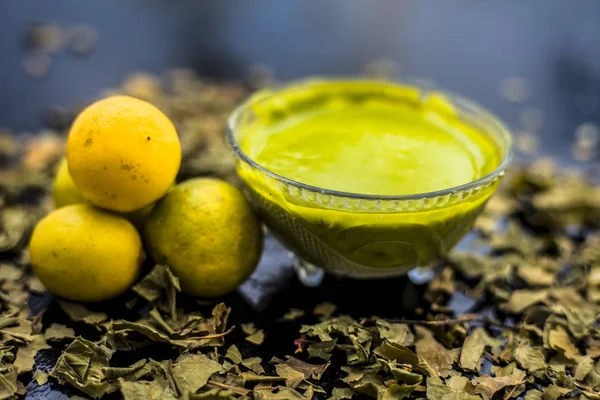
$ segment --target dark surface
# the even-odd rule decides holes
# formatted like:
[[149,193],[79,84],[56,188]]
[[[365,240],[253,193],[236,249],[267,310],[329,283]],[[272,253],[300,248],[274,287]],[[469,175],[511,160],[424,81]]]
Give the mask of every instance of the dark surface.
[[[51,104],[67,105],[96,96],[102,88],[117,86],[133,69],[159,73],[171,67],[191,67],[201,74],[218,78],[242,79],[250,65],[261,62],[272,67],[276,76],[284,80],[314,74],[357,74],[374,58],[387,57],[397,62],[403,75],[429,77],[436,83],[479,101],[503,118],[516,130],[520,113],[527,107],[539,108],[545,117],[541,143],[543,151],[566,158],[576,125],[586,121],[600,122],[600,2],[593,0],[521,0],[448,2],[386,1],[373,2],[346,0],[322,2],[301,0],[249,2],[222,0],[210,2],[186,1],[124,0],[33,0],[0,2],[0,125],[18,132],[42,128],[41,114]],[[326,300],[338,304],[340,312],[359,317],[372,315],[411,318],[423,291],[405,278],[369,281],[342,280],[328,276],[319,288],[303,288],[295,278],[286,251],[269,239],[259,271],[241,288],[241,294],[224,299],[233,309],[233,323],[253,320],[268,333],[263,347],[244,349],[266,358],[293,352],[296,324],[276,322],[291,306],[311,311],[314,305]],[[52,20],[66,26],[86,24],[98,31],[98,49],[89,58],[79,58],[62,53],[53,57],[50,79],[37,81],[24,74],[22,36],[31,22]],[[533,95],[523,104],[512,104],[498,96],[498,83],[507,76],[520,76],[528,80]],[[69,392],[50,383],[42,387],[29,384],[27,399],[64,399]],[[50,296],[32,300],[33,309],[50,308],[45,318],[62,318]],[[38,367],[48,370],[58,355],[56,351],[45,351],[36,358]],[[458,297],[454,303],[465,313],[472,301]],[[330,389],[337,377],[327,376],[324,385]]]

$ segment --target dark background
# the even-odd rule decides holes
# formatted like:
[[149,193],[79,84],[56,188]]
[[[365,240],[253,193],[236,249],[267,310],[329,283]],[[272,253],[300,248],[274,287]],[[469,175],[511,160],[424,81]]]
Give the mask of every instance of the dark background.
[[[94,98],[102,88],[117,86],[132,70],[160,73],[170,67],[190,67],[203,75],[219,78],[243,79],[252,64],[261,63],[272,68],[277,78],[284,80],[315,74],[358,74],[373,59],[385,57],[397,62],[401,75],[428,77],[441,86],[461,93],[482,103],[518,129],[519,115],[525,107],[535,107],[543,112],[542,150],[567,156],[576,126],[585,121],[600,122],[600,2],[595,0],[462,0],[458,1],[346,0],[269,0],[253,1],[231,0],[205,1],[183,0],[27,0],[1,0],[0,5],[0,126],[19,131],[39,129],[41,125],[40,115],[43,109],[52,104],[70,105],[79,100]],[[62,53],[54,56],[50,78],[44,81],[33,80],[24,73],[22,36],[34,21],[54,21],[63,26],[88,25],[98,33],[97,49],[89,58],[78,58]],[[505,77],[525,77],[532,93],[526,104],[512,104],[499,97],[498,85]]]

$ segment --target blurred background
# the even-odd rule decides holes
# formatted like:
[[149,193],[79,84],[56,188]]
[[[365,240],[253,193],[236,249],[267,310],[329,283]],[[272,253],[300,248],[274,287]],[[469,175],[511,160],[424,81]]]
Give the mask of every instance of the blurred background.
[[[425,77],[445,88],[461,93],[485,105],[509,123],[519,134],[517,145],[527,150],[538,145],[543,151],[569,158],[573,152],[571,145],[577,135],[597,139],[600,120],[600,2],[596,0],[509,0],[497,1],[475,0],[454,1],[346,0],[314,1],[304,0],[218,1],[168,0],[30,0],[26,2],[5,0],[0,3],[0,126],[16,132],[35,131],[43,127],[41,115],[51,105],[70,105],[95,98],[103,88],[118,86],[131,72],[139,70],[159,74],[173,67],[189,67],[201,75],[221,80],[245,80],[253,65],[267,66],[278,80],[287,80],[308,75],[357,74],[373,67],[373,60],[380,60],[376,67],[392,70],[399,75]],[[41,53],[32,48],[31,28],[40,23],[53,23],[72,35],[66,49]]]

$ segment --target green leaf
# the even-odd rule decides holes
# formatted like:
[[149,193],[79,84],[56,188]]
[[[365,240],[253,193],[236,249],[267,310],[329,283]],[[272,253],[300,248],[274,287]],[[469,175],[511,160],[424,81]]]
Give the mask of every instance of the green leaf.
[[110,387],[104,376],[103,369],[107,367],[113,351],[103,346],[95,344],[85,339],[78,337],[69,345],[61,355],[50,375],[55,378],[61,383],[68,383],[90,396],[96,398],[98,398],[105,394]]
[[221,365],[202,354],[191,354],[181,356],[173,366],[173,376],[184,394],[192,392],[192,393],[205,386],[212,375],[220,371],[221,371]]
[[480,327],[474,329],[472,333],[465,339],[461,350],[460,359],[460,365],[466,370],[474,371],[479,370],[483,353],[486,347],[492,348],[493,351],[502,345],[502,341],[490,337],[484,329]]

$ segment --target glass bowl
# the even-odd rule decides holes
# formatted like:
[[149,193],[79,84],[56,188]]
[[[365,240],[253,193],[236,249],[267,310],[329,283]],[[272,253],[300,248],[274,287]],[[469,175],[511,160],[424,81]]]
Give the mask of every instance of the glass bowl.
[[[228,121],[228,140],[235,155],[237,172],[244,183],[246,193],[261,218],[273,233],[297,258],[297,265],[300,279],[311,286],[319,283],[323,270],[329,273],[358,279],[381,278],[406,274],[415,268],[429,266],[443,256],[468,232],[487,201],[496,189],[510,161],[512,143],[510,131],[493,115],[482,107],[462,97],[418,83],[377,81],[358,79],[309,79],[278,88],[257,92],[233,112]],[[345,101],[356,103],[385,95],[387,101],[412,102],[473,126],[490,138],[500,155],[501,161],[491,173],[469,183],[434,192],[406,195],[372,195],[342,192],[308,185],[286,178],[262,167],[244,152],[240,143],[249,129],[260,129],[275,120],[281,121],[320,103],[334,99],[343,106]]]

